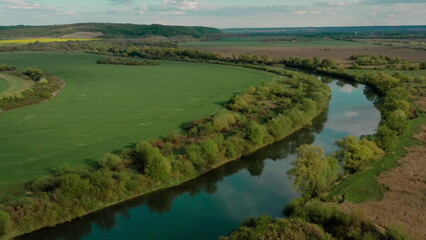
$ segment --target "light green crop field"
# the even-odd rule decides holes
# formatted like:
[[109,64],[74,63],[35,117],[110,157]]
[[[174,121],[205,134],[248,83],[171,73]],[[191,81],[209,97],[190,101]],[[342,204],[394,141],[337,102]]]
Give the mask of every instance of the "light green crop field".
[[8,81],[7,81],[4,79],[0,77],[0,94],[5,91],[9,88],[9,85]]
[[188,42],[180,44],[180,46],[185,47],[325,47],[360,47],[373,46],[372,44],[357,42],[347,41],[343,41],[328,39],[299,39],[295,41],[264,41],[260,38],[250,37],[245,38],[226,38],[216,41],[192,42]]
[[248,86],[259,85],[263,81],[268,81],[278,77],[273,74],[249,69],[226,66],[207,64],[164,61],[158,66],[128,66],[95,64],[96,60],[103,57],[98,55],[49,53],[0,53],[0,63],[17,66],[18,68],[33,67],[41,69],[63,79],[66,83],[65,88],[54,98],[49,101],[6,112],[0,113],[0,189],[9,189],[13,185],[19,186],[23,182],[47,173],[65,163],[75,166],[86,166],[86,163],[99,158],[105,153],[118,150],[142,140],[163,136],[174,131],[179,131],[182,124],[199,118],[208,116],[220,110],[221,104],[235,94],[246,90]]
[[30,88],[33,84],[34,83],[30,80],[23,79],[19,77],[9,74],[0,72],[0,96],[5,94],[19,92],[26,89]]

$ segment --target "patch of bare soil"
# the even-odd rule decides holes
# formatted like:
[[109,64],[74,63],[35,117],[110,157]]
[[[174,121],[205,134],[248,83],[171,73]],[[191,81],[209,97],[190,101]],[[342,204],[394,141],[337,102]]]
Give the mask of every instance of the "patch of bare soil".
[[[356,204],[347,202],[343,204],[347,210],[351,210],[359,211],[370,217],[372,221],[383,227],[395,222],[404,226],[407,231],[418,239],[426,239],[426,125],[423,125],[418,133],[414,137],[420,140],[423,144],[406,149],[409,153],[399,161],[400,165],[397,167],[380,175],[379,182],[385,185],[388,189],[381,201],[372,201]],[[426,97],[422,97],[417,103],[426,112]]]
[[69,39],[67,38],[74,39],[72,38],[79,39],[94,39],[99,37],[103,35],[103,33],[101,32],[75,32],[75,33],[63,35],[61,38]]
[[426,61],[426,55],[425,51],[403,48],[394,48],[383,46],[369,46],[367,47],[326,47],[328,48],[320,47],[199,47],[198,49],[216,52],[224,56],[230,56],[234,53],[243,54],[250,53],[259,55],[266,54],[273,58],[285,58],[289,57],[310,58],[316,57],[323,58],[329,58],[334,59],[340,63],[345,64],[349,63],[349,57],[353,55],[363,54],[376,55],[382,55],[394,57],[398,57],[414,61]]

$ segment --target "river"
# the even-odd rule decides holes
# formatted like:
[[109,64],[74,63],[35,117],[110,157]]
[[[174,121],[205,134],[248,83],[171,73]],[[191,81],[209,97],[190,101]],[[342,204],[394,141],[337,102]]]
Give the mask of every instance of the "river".
[[177,187],[152,193],[108,208],[51,228],[47,228],[22,236],[16,239],[47,240],[106,240],[113,239],[140,240],[144,239],[149,240],[190,240],[194,239],[214,240],[221,236],[227,235],[247,218],[259,216],[266,214],[276,217],[281,217],[284,206],[299,195],[292,187],[292,183],[286,174],[295,158],[296,148],[302,144],[313,144],[323,147],[327,153],[336,150],[335,141],[348,135],[360,136],[374,133],[380,121],[380,114],[373,104],[374,98],[364,86],[323,77],[323,81],[327,82],[332,90],[332,96],[328,110],[314,121],[312,126],[301,130],[282,141],[269,146],[248,157],[229,163],[194,180]]

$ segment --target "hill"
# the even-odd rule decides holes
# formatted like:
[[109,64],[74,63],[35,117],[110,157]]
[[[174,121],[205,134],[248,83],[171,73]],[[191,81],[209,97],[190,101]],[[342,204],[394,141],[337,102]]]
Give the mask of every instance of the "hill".
[[203,38],[222,33],[219,29],[204,27],[171,26],[155,24],[147,25],[127,24],[105,23],[78,23],[76,24],[58,25],[36,26],[27,26],[23,25],[13,26],[0,26],[0,39],[10,39],[34,37],[61,37],[65,35],[75,34],[77,35],[81,34],[94,33],[94,35],[106,38],[136,38],[150,36],[162,36],[166,37],[183,36],[190,36],[196,38]]

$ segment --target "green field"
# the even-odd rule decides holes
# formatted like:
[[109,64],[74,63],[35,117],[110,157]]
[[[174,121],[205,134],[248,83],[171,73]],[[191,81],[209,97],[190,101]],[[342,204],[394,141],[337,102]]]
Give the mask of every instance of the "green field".
[[23,90],[27,89],[31,87],[33,83],[31,80],[26,80],[16,76],[9,74],[4,73],[0,73],[0,96],[4,94],[19,92]]
[[73,166],[82,166],[108,152],[118,150],[142,140],[162,136],[174,131],[178,131],[183,123],[210,115],[220,110],[222,103],[238,92],[244,91],[249,86],[258,85],[263,81],[268,81],[278,76],[268,73],[249,69],[226,66],[206,64],[165,61],[159,66],[131,66],[95,64],[96,60],[103,57],[98,55],[47,53],[9,53],[0,55],[0,63],[12,65],[22,68],[30,66],[41,69],[65,80],[66,86],[57,96],[48,102],[0,113],[1,134],[0,139],[0,189],[46,174],[53,168],[57,168],[63,163],[68,163]]
[[4,79],[0,77],[0,94],[7,90],[9,88],[9,84],[8,81],[7,81]]
[[193,42],[188,42],[180,44],[183,47],[325,47],[358,47],[373,46],[370,44],[358,42],[343,41],[328,39],[298,39],[295,41],[284,41],[280,40],[272,41],[262,41],[268,38],[263,39],[257,37],[235,38],[225,38],[217,41]]

